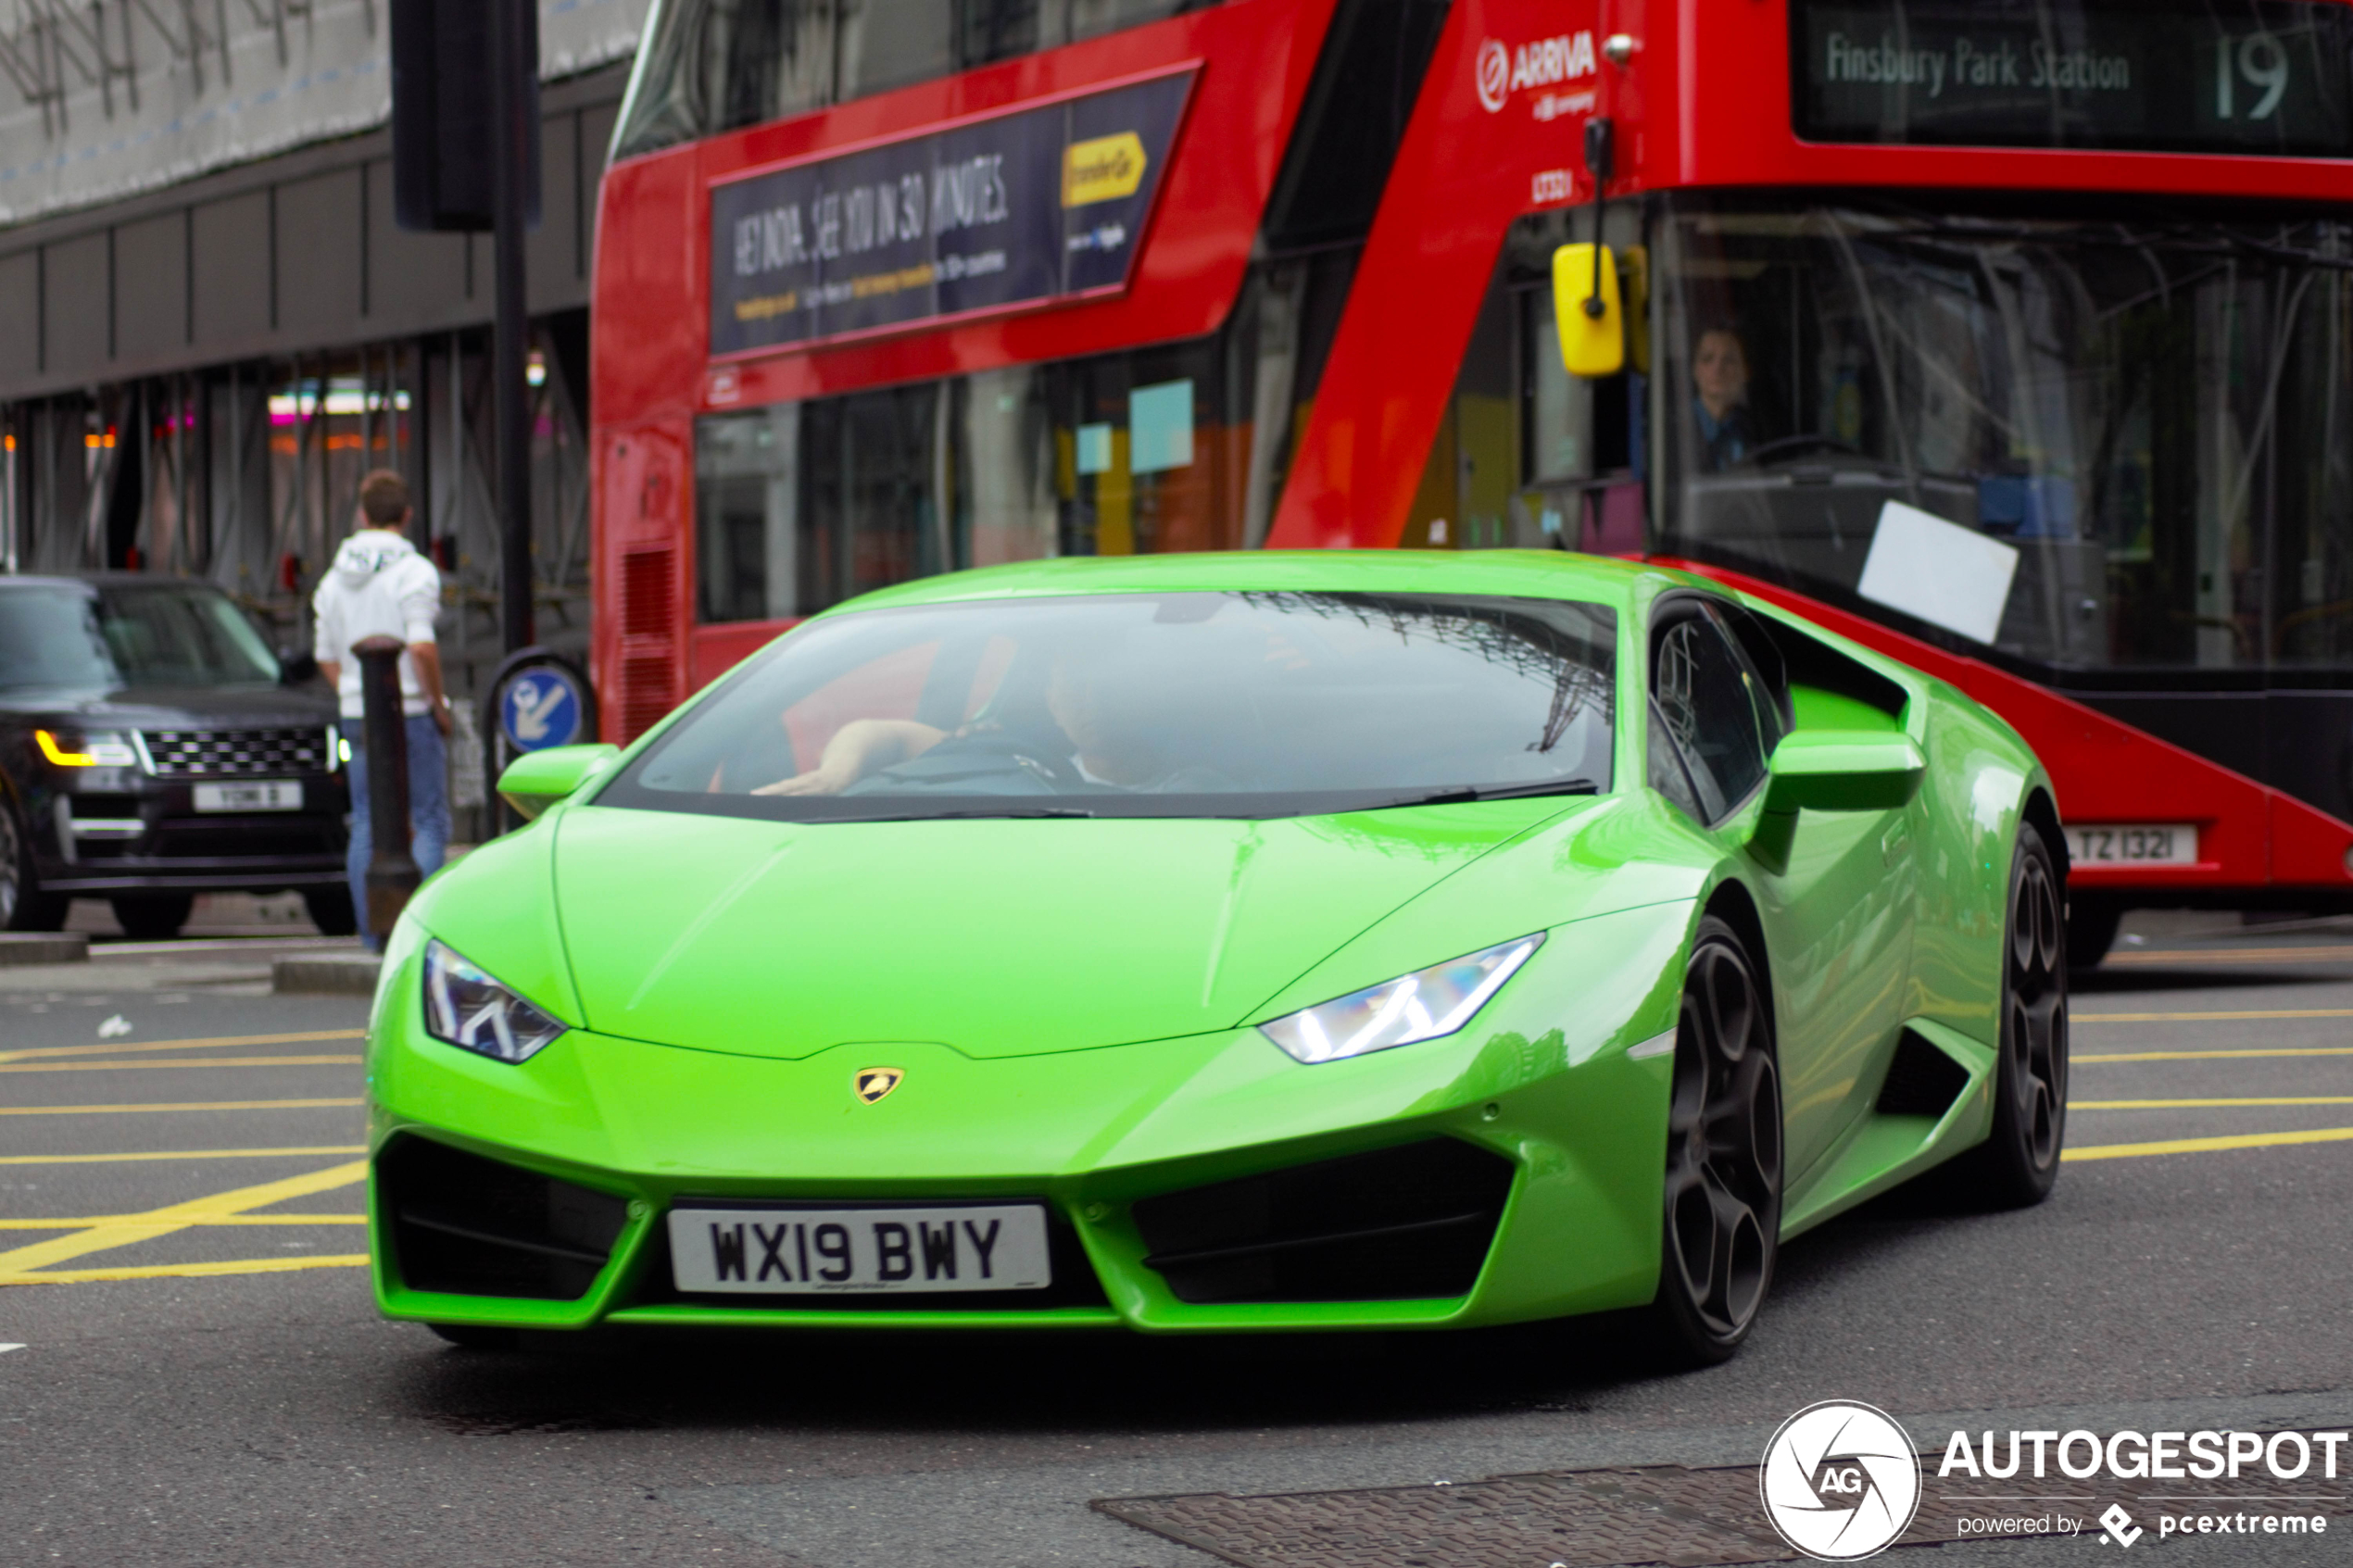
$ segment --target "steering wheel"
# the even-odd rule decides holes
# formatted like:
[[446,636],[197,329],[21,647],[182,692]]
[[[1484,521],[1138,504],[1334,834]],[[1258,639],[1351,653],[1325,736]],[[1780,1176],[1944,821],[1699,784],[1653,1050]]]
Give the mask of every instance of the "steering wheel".
[[1749,449],[1743,458],[1743,462],[1764,466],[1772,460],[1817,451],[1831,452],[1859,458],[1868,458],[1867,454],[1848,442],[1824,433],[1811,433],[1791,435],[1766,442]]

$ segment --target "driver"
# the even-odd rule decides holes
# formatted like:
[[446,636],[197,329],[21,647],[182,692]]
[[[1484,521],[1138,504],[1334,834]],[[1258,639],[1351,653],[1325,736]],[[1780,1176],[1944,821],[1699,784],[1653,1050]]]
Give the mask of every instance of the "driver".
[[1694,388],[1693,409],[1702,449],[1702,467],[1707,471],[1720,471],[1744,459],[1754,440],[1748,415],[1749,370],[1743,344],[1736,330],[1726,324],[1705,329],[1694,350],[1692,373]]
[[[1219,784],[1206,769],[1186,766],[1173,744],[1170,680],[1176,668],[1130,650],[1104,658],[1070,650],[1055,655],[1046,686],[1046,706],[1058,733],[1041,738],[1046,765],[1069,788],[1090,785],[1125,791],[1217,788]],[[814,769],[753,790],[758,795],[837,795],[875,773],[923,756],[942,744],[995,728],[986,721],[948,731],[913,720],[858,719],[844,724],[827,743]]]

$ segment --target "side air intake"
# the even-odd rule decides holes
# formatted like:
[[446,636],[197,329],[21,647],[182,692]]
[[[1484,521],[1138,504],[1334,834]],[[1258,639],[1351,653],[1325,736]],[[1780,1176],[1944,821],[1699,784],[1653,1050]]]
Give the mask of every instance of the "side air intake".
[[1951,1057],[1908,1028],[1902,1032],[1876,1107],[1878,1114],[1942,1118],[1969,1085],[1969,1073]]

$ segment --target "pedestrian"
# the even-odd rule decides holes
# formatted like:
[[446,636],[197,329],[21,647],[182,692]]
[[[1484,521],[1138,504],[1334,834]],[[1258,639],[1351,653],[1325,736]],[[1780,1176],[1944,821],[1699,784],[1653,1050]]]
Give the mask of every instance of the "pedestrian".
[[370,930],[365,874],[372,850],[364,734],[361,667],[349,649],[365,637],[384,633],[407,645],[398,664],[407,746],[412,855],[422,874],[430,875],[441,866],[450,833],[446,741],[453,721],[444,687],[434,627],[440,598],[439,571],[404,535],[412,514],[407,482],[392,470],[369,472],[360,484],[355,527],[314,594],[315,655],[322,676],[338,690],[344,734],[352,746],[347,774],[353,812],[346,872],[359,932],[371,948],[381,949],[384,934]]

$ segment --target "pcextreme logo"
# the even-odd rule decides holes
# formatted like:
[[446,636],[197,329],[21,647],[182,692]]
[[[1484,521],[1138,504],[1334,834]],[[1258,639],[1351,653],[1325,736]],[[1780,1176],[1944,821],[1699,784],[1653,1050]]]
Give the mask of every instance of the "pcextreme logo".
[[1758,1476],[1764,1511],[1784,1540],[1804,1555],[1819,1561],[1846,1562],[1872,1557],[1893,1544],[1913,1521],[1922,1498],[1922,1470],[1912,1440],[1893,1419],[1874,1407],[1852,1401],[1826,1400],[1806,1408],[1785,1422],[1768,1445]]
[[1502,111],[1512,94],[1529,87],[1548,87],[1596,74],[1598,69],[1593,35],[1589,30],[1520,44],[1515,49],[1492,38],[1483,41],[1476,56],[1475,84],[1480,104],[1490,114]]

